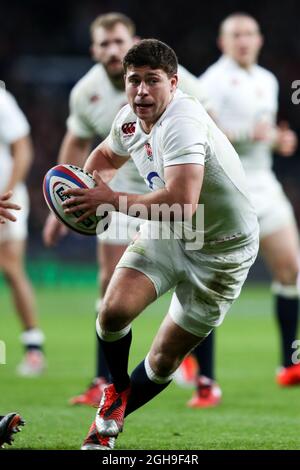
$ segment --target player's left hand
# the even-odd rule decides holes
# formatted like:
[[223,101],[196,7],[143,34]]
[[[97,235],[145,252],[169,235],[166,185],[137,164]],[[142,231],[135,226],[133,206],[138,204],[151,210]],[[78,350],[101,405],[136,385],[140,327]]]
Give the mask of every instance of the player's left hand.
[[77,223],[82,221],[91,215],[95,215],[100,204],[113,204],[114,198],[114,193],[106,183],[101,178],[97,171],[93,171],[93,177],[96,183],[96,187],[89,189],[78,188],[68,189],[64,191],[64,194],[70,196],[62,205],[66,214],[70,214],[79,210],[83,211],[83,214],[78,218]]
[[298,141],[296,133],[289,128],[289,124],[287,122],[283,122],[278,124],[275,146],[275,150],[281,155],[285,157],[289,157],[289,156],[293,155],[297,147]]

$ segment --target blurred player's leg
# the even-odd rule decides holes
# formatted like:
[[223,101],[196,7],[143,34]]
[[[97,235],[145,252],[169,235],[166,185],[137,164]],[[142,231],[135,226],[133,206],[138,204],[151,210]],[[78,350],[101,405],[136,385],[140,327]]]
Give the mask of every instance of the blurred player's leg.
[[[262,237],[261,243],[261,251],[275,279],[272,288],[275,298],[275,314],[279,329],[281,348],[281,367],[276,378],[278,385],[287,386],[295,385],[300,383],[300,364],[293,364],[292,359],[294,351],[293,344],[297,337],[299,306],[299,286],[297,286],[297,278],[299,271],[299,245],[297,232],[294,225],[290,225],[270,235]],[[221,391],[219,387],[214,381],[213,335],[211,335],[193,351],[200,366],[200,376],[198,382],[198,399],[196,393],[188,403],[188,406],[195,406],[199,407],[214,406],[221,401]],[[179,369],[181,378],[188,375],[187,367],[184,362]]]
[[200,374],[213,381],[215,380],[214,369],[215,364],[214,351],[215,344],[214,337],[214,332],[212,332],[203,342],[194,349],[193,353],[188,355],[182,362],[180,366],[174,374],[174,382],[178,385],[184,387],[194,387]]
[[10,286],[15,307],[24,329],[21,338],[22,343],[25,349],[25,355],[22,362],[18,367],[18,374],[25,376],[35,376],[41,374],[45,368],[45,361],[42,349],[44,340],[44,335],[37,325],[37,314],[34,293],[30,282],[25,271],[24,265],[25,247],[25,241],[21,240],[14,240],[1,243],[0,248],[0,265],[6,279]]
[[214,331],[200,344],[194,349],[193,353],[199,366],[199,372],[195,382],[196,382],[196,390],[187,404],[189,407],[204,408],[216,406],[220,404],[222,396],[222,392],[220,386],[216,383],[215,378],[214,365],[215,367],[215,333]]
[[187,407],[198,408],[204,408],[215,407],[221,403],[222,396],[222,392],[220,386],[213,380],[201,374],[197,377],[196,384],[196,390],[193,395],[191,399],[187,403]]
[[[70,399],[70,404],[77,405],[87,405],[96,407],[99,405],[103,391],[107,384],[110,383],[110,375],[107,363],[97,336],[96,338],[96,373],[95,377],[86,391],[81,394]],[[97,245],[97,254],[99,269],[99,287],[100,295],[103,297],[107,289],[110,280],[117,264],[128,245],[119,245],[102,242]],[[96,312],[98,316],[101,305],[101,298],[96,303]]]
[[204,408],[216,406],[221,402],[222,393],[221,389],[215,380],[214,368],[215,364],[214,350],[215,346],[215,334],[213,330],[210,335],[194,349],[192,354],[188,355],[182,362],[180,366],[174,374],[174,381],[179,385],[184,387],[195,386],[196,384],[196,389],[191,399],[188,402],[186,406],[198,408]]
[[299,254],[299,245],[298,236],[294,225],[290,225],[272,234],[265,237],[261,240],[261,251],[273,275],[274,281],[272,288],[275,295],[275,314],[278,322],[281,345],[281,369],[277,375],[277,383],[283,386],[288,386],[300,383],[300,364],[293,364],[292,359],[294,350],[292,346],[297,337],[298,316],[299,306],[299,289],[297,286],[297,278],[299,270],[298,258]]
[[198,375],[199,369],[197,360],[195,356],[196,352],[196,347],[192,354],[190,354],[184,358],[179,368],[175,371],[173,379],[176,384],[184,388],[194,388]]
[[199,373],[212,380],[215,380],[215,333],[213,330],[210,335],[199,345],[194,349],[193,353],[199,365]]

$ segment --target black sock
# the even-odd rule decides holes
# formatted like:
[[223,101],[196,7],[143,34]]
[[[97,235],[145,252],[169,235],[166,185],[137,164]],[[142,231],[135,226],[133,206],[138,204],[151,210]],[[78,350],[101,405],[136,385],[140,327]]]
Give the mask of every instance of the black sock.
[[42,345],[32,344],[28,344],[24,346],[26,352],[29,351],[39,351],[43,352],[43,347]]
[[171,380],[165,383],[161,384],[156,383],[149,379],[146,373],[144,362],[143,360],[134,370],[131,375],[130,379],[131,383],[131,390],[128,402],[127,404],[125,416],[126,416],[145,404],[157,395],[168,386],[171,382]]
[[105,378],[107,382],[111,382],[111,377],[105,355],[102,349],[102,347],[97,334],[96,335],[96,377],[101,377]]
[[215,376],[214,371],[214,348],[215,340],[214,342],[215,334],[213,330],[208,337],[203,340],[202,343],[197,346],[193,351],[199,365],[200,370],[200,374],[205,376],[213,380],[214,380]]
[[275,309],[276,317],[278,322],[281,342],[281,346],[282,366],[287,367],[293,365],[292,360],[292,355],[294,351],[292,347],[292,342],[296,339],[297,335],[298,316],[299,302],[299,298],[287,298],[280,295],[275,295]]
[[117,392],[120,392],[124,390],[129,386],[130,382],[128,371],[128,359],[132,336],[131,328],[130,331],[123,337],[115,341],[105,341],[99,338],[100,343],[106,359],[113,383]]

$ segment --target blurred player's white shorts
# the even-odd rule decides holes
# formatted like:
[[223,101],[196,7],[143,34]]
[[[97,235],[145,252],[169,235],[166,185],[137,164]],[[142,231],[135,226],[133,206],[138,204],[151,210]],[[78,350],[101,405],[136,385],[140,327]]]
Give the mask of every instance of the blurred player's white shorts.
[[261,170],[257,172],[247,172],[247,178],[249,185],[251,199],[258,216],[260,231],[260,239],[275,232],[288,225],[296,224],[293,209],[284,192],[281,185],[273,172],[266,170]]
[[251,242],[246,246],[238,248],[233,248],[223,253],[209,254],[198,251],[185,251],[182,240],[177,239],[165,240],[148,240],[140,238],[128,247],[116,268],[132,268],[143,273],[153,282],[158,296],[160,296],[173,287],[175,288],[170,307],[169,312],[174,322],[190,333],[200,337],[207,336],[212,329],[222,323],[224,317],[234,300],[238,297],[249,270],[257,255],[258,249],[258,235],[255,240]]
[[28,233],[27,222],[29,211],[29,199],[26,187],[22,183],[14,188],[12,198],[9,200],[21,206],[21,210],[17,211],[11,211],[17,218],[16,222],[7,221],[2,225],[0,227],[0,244],[8,241],[12,241],[25,240]]
[[112,212],[111,215],[112,216],[110,224],[107,230],[98,236],[98,241],[104,243],[115,245],[127,245],[133,241],[136,237],[139,230],[141,219],[128,216],[126,214],[117,212]]

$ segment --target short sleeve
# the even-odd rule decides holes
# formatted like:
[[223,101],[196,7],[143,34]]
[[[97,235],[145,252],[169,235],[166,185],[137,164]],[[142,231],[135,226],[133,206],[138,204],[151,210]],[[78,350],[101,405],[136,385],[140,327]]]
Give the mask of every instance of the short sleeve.
[[111,130],[107,138],[107,142],[112,151],[116,154],[128,158],[130,155],[121,138],[121,129],[122,121],[121,117],[122,113],[122,109],[116,116],[112,125]]
[[205,159],[205,150],[207,141],[204,128],[198,121],[191,118],[181,118],[177,117],[169,122],[165,131],[165,136],[163,142],[163,153],[164,167],[181,164],[197,164],[204,165]]

